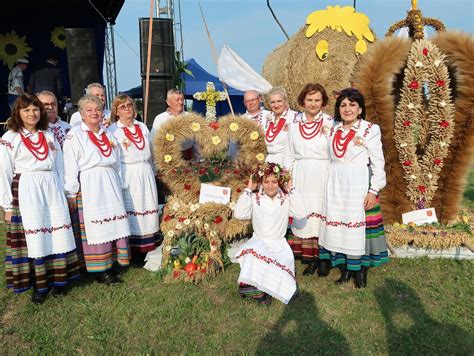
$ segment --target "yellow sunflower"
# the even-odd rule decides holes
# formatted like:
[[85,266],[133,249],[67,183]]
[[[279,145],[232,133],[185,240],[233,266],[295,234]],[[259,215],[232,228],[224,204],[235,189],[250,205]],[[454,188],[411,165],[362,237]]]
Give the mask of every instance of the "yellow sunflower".
[[16,60],[20,58],[24,58],[28,56],[28,52],[32,51],[26,42],[25,36],[22,37],[18,36],[14,30],[10,32],[5,34],[0,34],[0,58],[6,66],[12,69],[15,64]]
[[57,47],[61,49],[63,49],[66,47],[64,26],[59,26],[61,27],[55,27],[51,32],[51,42]]

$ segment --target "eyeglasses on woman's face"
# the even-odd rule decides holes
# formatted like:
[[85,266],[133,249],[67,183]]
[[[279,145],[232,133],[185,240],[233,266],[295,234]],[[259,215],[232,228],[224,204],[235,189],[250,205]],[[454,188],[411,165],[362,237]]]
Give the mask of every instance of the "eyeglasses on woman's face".
[[133,105],[129,103],[125,104],[122,104],[117,107],[119,111],[120,110],[124,110],[131,109],[133,108]]

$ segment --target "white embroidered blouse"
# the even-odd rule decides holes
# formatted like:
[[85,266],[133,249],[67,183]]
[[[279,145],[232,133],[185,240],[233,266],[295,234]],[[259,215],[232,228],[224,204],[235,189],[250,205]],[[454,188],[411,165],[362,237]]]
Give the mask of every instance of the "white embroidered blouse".
[[301,195],[292,187],[287,195],[280,190],[275,197],[271,198],[261,189],[254,193],[247,187],[238,200],[235,208],[234,215],[235,219],[252,219],[253,232],[253,236],[266,241],[285,239],[288,223],[288,217],[291,216],[300,219],[306,216],[305,206]]
[[[319,132],[312,138],[308,139],[303,137],[302,130],[306,130],[304,128],[300,128],[300,126],[308,122],[305,113],[299,113],[298,116],[297,122],[290,126],[283,159],[283,166],[288,169],[291,169],[295,160],[311,159],[324,160],[329,160],[329,154],[327,140],[327,134],[333,125],[333,119],[327,114],[320,112],[315,118],[315,129],[319,128]],[[311,131],[307,131],[307,135],[311,136]]]
[[120,151],[117,140],[108,130],[101,126],[100,131],[94,136],[99,137],[104,131],[112,146],[112,151],[109,157],[104,156],[90,138],[88,132],[91,131],[82,121],[79,125],[74,126],[69,132],[66,138],[63,148],[65,175],[65,189],[68,197],[75,197],[79,191],[80,185],[78,178],[80,172],[89,169],[96,167],[112,167],[118,174],[121,182],[122,188],[126,190],[126,186],[121,177],[121,166]]
[[11,211],[13,198],[11,188],[14,175],[28,172],[47,171],[52,171],[57,173],[59,181],[62,187],[64,182],[63,177],[64,173],[63,158],[60,146],[52,134],[46,131],[39,131],[32,133],[25,129],[20,130],[24,137],[31,139],[33,143],[39,142],[39,132],[43,132],[48,145],[48,156],[43,160],[37,159],[24,144],[21,138],[20,132],[9,131],[5,133],[0,141],[0,205],[7,211]]
[[[137,125],[143,136],[144,141],[142,146],[142,142],[137,142],[136,146],[126,135],[124,130],[126,126],[119,121],[111,125],[108,129],[117,140],[121,153],[121,162],[127,164],[132,163],[147,162],[152,163],[150,147],[150,134],[146,125],[134,119],[132,126],[128,128],[134,137],[139,136],[135,125]],[[140,150],[141,146],[143,149]]]
[[[331,162],[352,164],[369,165],[371,170],[370,188],[376,192],[384,188],[386,184],[386,176],[384,168],[385,163],[382,146],[380,126],[363,120],[359,120],[349,129],[355,131],[355,135],[352,140],[348,143],[345,153],[340,157],[336,156],[334,145],[334,139],[336,134],[339,130],[343,130],[342,137],[345,137],[349,130],[344,130],[341,122],[335,125],[329,132],[329,146]],[[341,156],[342,151],[337,154]]]

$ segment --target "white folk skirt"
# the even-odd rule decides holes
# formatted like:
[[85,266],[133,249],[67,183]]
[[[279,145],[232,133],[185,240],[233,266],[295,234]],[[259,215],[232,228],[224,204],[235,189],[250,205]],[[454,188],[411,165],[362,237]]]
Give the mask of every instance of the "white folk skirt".
[[122,188],[119,177],[114,169],[110,167],[95,167],[81,172],[80,177],[84,220],[87,242],[90,245],[100,244],[113,241],[130,236],[130,231],[127,213],[124,206]]
[[367,165],[344,163],[335,163],[333,162],[330,167],[326,194],[323,206],[324,222],[320,231],[319,244],[331,252],[337,252],[353,256],[365,255],[365,246],[366,242],[365,233],[365,212],[363,204],[368,191],[369,181],[369,171]]
[[309,238],[318,237],[320,228],[322,211],[322,201],[326,187],[329,164],[329,160],[307,159],[296,160],[292,173],[293,183],[298,192],[300,192],[304,201],[307,217],[303,219],[294,219],[291,228],[292,232],[296,237],[303,238]]
[[251,285],[286,304],[290,301],[296,290],[296,282],[294,268],[294,259],[293,252],[284,238],[265,241],[256,237],[252,237],[248,242],[242,245],[236,256],[241,269],[238,281],[247,284]]
[[28,257],[33,258],[46,257],[44,256],[69,252],[76,248],[68,207],[63,188],[56,173],[51,171],[38,171],[34,172],[26,172],[22,173],[19,180],[18,193],[19,207],[27,245],[28,253]]
[[142,162],[131,164],[122,164],[123,177],[129,188],[123,191],[124,203],[128,216],[131,233],[135,237],[148,235],[157,233],[159,229],[159,221],[158,196],[155,178],[151,165],[147,162]]

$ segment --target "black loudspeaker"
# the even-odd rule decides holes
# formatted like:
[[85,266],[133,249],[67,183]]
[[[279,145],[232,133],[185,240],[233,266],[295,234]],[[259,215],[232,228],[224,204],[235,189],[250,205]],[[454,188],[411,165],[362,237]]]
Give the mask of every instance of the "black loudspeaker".
[[83,28],[66,28],[65,32],[67,55],[68,67],[71,91],[71,100],[73,104],[77,104],[78,100],[84,95],[84,90],[88,84],[95,82],[99,82],[99,74],[95,42],[95,32],[93,29]]
[[[151,126],[155,117],[159,114],[167,110],[166,98],[168,90],[174,88],[174,82],[172,78],[158,78],[154,77],[149,79],[149,88],[148,105],[146,119],[146,125]],[[142,78],[143,98],[145,98],[146,92],[146,80]],[[143,101],[143,105],[145,105],[145,101]]]
[[[174,45],[173,26],[172,19],[158,18],[154,18],[152,22],[152,39],[150,65],[150,77],[172,77],[174,74],[174,57],[175,49]],[[149,18],[139,18],[140,40],[141,75],[141,76],[145,78],[147,69],[147,59],[149,27]]]

